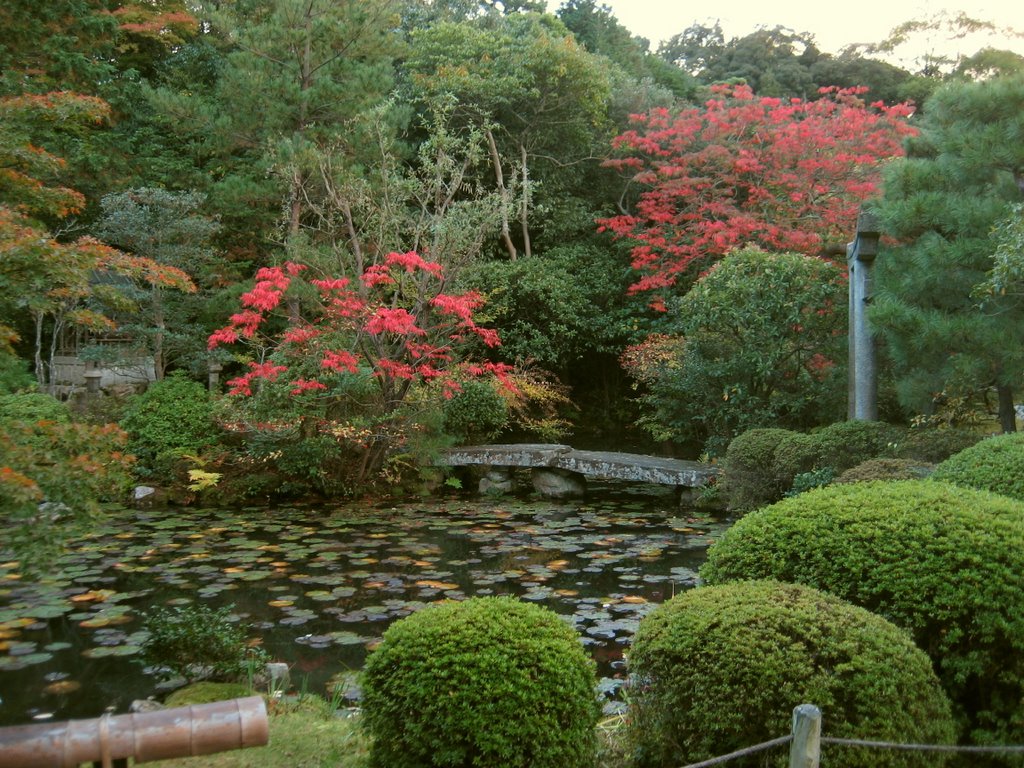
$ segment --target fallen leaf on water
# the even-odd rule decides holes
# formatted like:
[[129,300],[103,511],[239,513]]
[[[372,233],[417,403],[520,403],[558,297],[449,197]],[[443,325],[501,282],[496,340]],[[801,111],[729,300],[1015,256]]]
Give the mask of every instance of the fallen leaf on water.
[[453,590],[459,588],[459,584],[433,580],[419,580],[415,582],[416,586],[432,588],[443,590]]

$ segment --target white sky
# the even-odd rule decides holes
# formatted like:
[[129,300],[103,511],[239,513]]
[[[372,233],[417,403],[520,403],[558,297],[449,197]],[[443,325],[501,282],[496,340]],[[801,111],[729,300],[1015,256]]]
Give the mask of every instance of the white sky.
[[[760,26],[774,27],[778,25],[813,34],[820,50],[834,54],[850,43],[877,42],[885,38],[891,29],[905,21],[930,17],[944,9],[955,16],[961,8],[969,16],[1020,30],[1024,29],[1024,2],[1020,0],[987,0],[961,5],[940,0],[722,0],[695,2],[684,0],[600,0],[599,4],[610,6],[620,23],[634,33],[650,40],[653,51],[661,41],[684,30],[695,22],[708,25],[719,22],[727,39],[745,35]],[[972,54],[985,45],[1014,50],[1024,55],[1024,39],[979,39],[951,44],[935,38],[936,52]],[[561,4],[560,0],[549,0],[548,7],[553,13]]]

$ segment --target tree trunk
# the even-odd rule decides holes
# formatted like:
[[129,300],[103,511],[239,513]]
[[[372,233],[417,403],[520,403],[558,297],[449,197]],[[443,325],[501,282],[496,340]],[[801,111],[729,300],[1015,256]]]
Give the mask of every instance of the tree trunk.
[[42,352],[44,321],[45,315],[38,311],[35,315],[35,335],[34,368],[38,386],[41,390],[47,383],[42,357]]
[[524,256],[528,259],[532,254],[531,241],[528,222],[528,217],[530,201],[530,186],[527,161],[528,160],[527,151],[525,145],[520,144],[522,168],[522,179],[523,183],[522,198],[520,209],[520,218],[524,244]]
[[53,396],[57,395],[56,383],[53,380],[54,364],[58,345],[60,337],[63,331],[64,322],[60,314],[55,314],[54,321],[53,330],[50,342],[49,358],[47,365],[48,392]]
[[509,193],[504,183],[503,172],[495,140],[491,129],[487,128],[485,132],[493,165],[495,170],[496,182],[501,201],[501,235],[511,260],[515,261],[517,257],[517,251],[510,235],[509,218],[508,212],[509,206]]
[[164,340],[166,328],[166,323],[161,291],[159,287],[155,285],[153,295],[153,308],[155,332],[153,344],[154,374],[157,381],[163,380],[166,366],[164,352]]
[[998,402],[998,415],[1001,431],[1005,433],[1017,432],[1016,423],[1016,413],[1014,405],[1013,392],[1012,387],[1004,385],[997,386]]

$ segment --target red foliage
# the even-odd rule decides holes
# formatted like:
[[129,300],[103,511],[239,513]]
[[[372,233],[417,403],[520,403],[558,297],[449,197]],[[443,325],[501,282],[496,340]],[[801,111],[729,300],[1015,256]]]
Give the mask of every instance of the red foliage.
[[270,363],[261,363],[249,362],[250,371],[242,376],[228,381],[227,384],[230,388],[229,393],[251,395],[251,384],[256,379],[262,379],[273,382],[277,380],[281,374],[287,372],[287,366],[277,365]]
[[426,336],[426,331],[416,325],[416,318],[403,308],[392,309],[385,307],[379,307],[364,327],[366,331],[372,335],[378,335],[382,333],[390,333],[401,336]]
[[424,259],[414,252],[388,254],[383,261],[368,268],[356,286],[346,278],[312,278],[307,282],[318,289],[320,303],[311,311],[308,323],[289,316],[287,329],[267,335],[267,321],[279,311],[293,280],[300,279],[305,266],[290,263],[257,271],[255,287],[240,297],[244,310],[231,316],[229,324],[213,333],[208,340],[209,349],[247,339],[274,349],[274,361],[288,364],[250,364],[252,371],[228,382],[231,394],[250,395],[253,379],[275,379],[291,367],[314,359],[319,360],[318,373],[294,379],[291,394],[330,389],[331,377],[356,373],[364,365],[381,383],[387,402],[394,402],[410,381],[439,382],[446,398],[459,390],[458,380],[492,373],[507,381],[507,367],[493,364],[468,365],[461,362],[475,338],[491,348],[501,343],[495,330],[477,326],[472,313],[484,303],[481,296],[472,292],[460,295],[441,293],[445,278],[441,265]]
[[186,5],[182,0],[146,0],[142,2],[124,2],[111,13],[117,19],[119,28],[128,38],[128,46],[133,46],[131,39],[135,37],[153,42],[169,50],[181,44],[185,39],[199,30],[199,20],[187,10]]
[[847,242],[852,236],[860,203],[877,192],[882,161],[900,155],[902,138],[914,132],[905,119],[911,112],[907,105],[887,107],[879,103],[866,106],[860,97],[864,89],[823,89],[823,97],[815,101],[755,98],[748,86],[714,86],[714,97],[701,107],[686,109],[673,116],[664,108],[633,117],[638,127],[617,137],[612,145],[627,156],[605,162],[607,166],[633,173],[632,179],[643,187],[635,212],[598,221],[601,229],[633,241],[632,266],[643,274],[632,291],[665,289],[737,247],[755,243],[765,249],[819,255],[825,242]]

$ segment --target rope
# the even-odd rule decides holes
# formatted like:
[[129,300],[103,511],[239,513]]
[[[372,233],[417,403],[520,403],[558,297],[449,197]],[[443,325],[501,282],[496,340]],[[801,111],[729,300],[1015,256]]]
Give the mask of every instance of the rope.
[[979,753],[999,753],[1024,754],[1024,746],[1017,745],[1009,746],[972,746],[938,745],[895,743],[831,737],[821,737],[821,743],[848,746],[915,751],[950,752]]
[[791,742],[794,736],[790,735],[786,735],[760,744],[745,748],[697,763],[689,764],[681,768],[705,768],[727,762],[737,758],[753,754],[784,745]]

